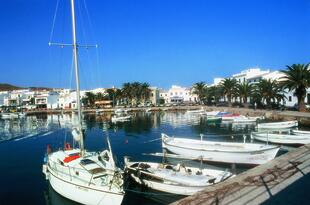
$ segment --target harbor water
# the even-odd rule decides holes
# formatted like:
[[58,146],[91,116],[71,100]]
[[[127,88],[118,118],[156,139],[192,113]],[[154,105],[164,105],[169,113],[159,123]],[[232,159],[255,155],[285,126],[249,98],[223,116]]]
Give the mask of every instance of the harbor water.
[[[0,197],[0,205],[35,204],[45,204],[52,205],[69,204],[74,205],[76,203],[64,198],[58,194],[49,186],[42,173],[42,166],[47,145],[51,145],[53,149],[63,148],[65,142],[72,142],[73,140],[69,129],[77,123],[77,115],[73,113],[62,115],[40,115],[28,116],[22,119],[0,120],[0,176],[1,180]],[[86,131],[85,144],[87,150],[94,151],[100,151],[107,148],[106,137],[109,136],[111,143],[113,153],[118,164],[118,166],[123,167],[123,160],[124,156],[130,156],[131,160],[136,161],[167,161],[171,163],[178,163],[178,160],[165,159],[148,155],[148,153],[162,152],[161,141],[161,133],[165,133],[172,136],[185,137],[199,139],[203,138],[208,140],[237,142],[244,141],[250,142],[250,132],[256,129],[254,124],[209,123],[202,117],[198,115],[190,115],[183,112],[156,112],[148,113],[142,112],[132,113],[133,117],[129,122],[120,122],[113,124],[110,120],[110,114],[101,115],[89,114],[83,116],[83,125]],[[175,196],[152,192],[151,190],[142,189],[138,186],[126,183],[126,194],[123,203],[124,205],[135,204],[165,204],[173,201]],[[229,169],[237,174],[249,168],[229,165],[220,165],[208,164],[183,160],[182,163],[189,164],[196,166],[207,166],[222,169]]]

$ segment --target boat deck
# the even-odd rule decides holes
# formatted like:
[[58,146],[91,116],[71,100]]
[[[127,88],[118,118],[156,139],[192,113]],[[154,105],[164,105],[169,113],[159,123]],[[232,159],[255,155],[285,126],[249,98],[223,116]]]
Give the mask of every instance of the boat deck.
[[189,205],[202,204],[207,205],[211,204],[226,205],[237,204],[235,205],[246,204],[288,204],[292,205],[303,204],[307,204],[310,198],[308,191],[310,187],[310,144],[308,144],[281,156],[265,164],[258,166],[224,182],[210,186],[203,191],[175,202],[172,205]]

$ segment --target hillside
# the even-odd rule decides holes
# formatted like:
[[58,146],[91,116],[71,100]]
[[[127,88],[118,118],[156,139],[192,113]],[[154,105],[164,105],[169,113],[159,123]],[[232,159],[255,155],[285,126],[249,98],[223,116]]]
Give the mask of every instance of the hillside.
[[15,90],[24,89],[22,87],[18,87],[13,85],[4,83],[0,83],[0,91],[8,91]]
[[20,87],[13,85],[5,83],[0,83],[0,91],[10,91],[14,90],[27,89],[39,91],[42,90],[52,90],[52,88],[42,87]]

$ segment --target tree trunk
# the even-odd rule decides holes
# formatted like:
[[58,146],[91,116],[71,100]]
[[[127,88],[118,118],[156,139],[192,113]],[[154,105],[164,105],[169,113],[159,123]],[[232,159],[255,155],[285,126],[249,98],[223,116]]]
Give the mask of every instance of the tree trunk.
[[303,96],[301,96],[297,98],[298,100],[298,109],[300,112],[304,112],[307,111],[306,106],[305,108],[304,98],[306,97]]
[[228,106],[231,107],[232,107],[231,98],[231,96],[227,96],[228,102]]
[[243,100],[244,103],[243,104],[245,108],[248,108],[249,106],[247,102],[247,97],[244,97]]
[[267,108],[270,109],[272,109],[272,107],[270,99],[266,99]]

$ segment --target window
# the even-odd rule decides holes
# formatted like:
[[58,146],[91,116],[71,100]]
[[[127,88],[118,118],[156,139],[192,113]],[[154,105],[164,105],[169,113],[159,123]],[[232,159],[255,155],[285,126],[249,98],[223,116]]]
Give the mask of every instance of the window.
[[177,95],[177,92],[175,92],[175,95]]
[[180,92],[180,96],[181,95],[184,93]]
[[172,96],[173,94],[171,91],[170,95]]
[[289,96],[289,102],[293,101],[292,100],[292,96]]

